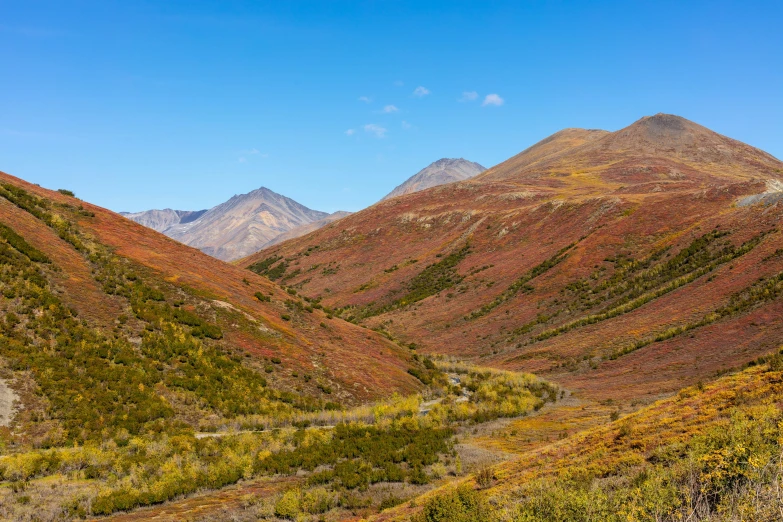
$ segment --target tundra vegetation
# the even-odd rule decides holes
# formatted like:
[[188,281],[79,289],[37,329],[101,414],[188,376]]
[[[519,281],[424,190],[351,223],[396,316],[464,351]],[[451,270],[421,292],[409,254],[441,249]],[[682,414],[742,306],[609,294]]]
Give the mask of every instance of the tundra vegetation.
[[[528,415],[558,397],[558,388],[532,375],[493,371],[419,357],[410,372],[427,384],[427,412],[420,411],[425,397],[417,395],[350,409],[317,397],[279,390],[268,384],[265,373],[225,346],[221,329],[213,316],[186,305],[174,289],[96,242],[66,217],[78,209],[61,207],[8,184],[0,187],[0,195],[44,222],[87,260],[102,291],[125,303],[130,314],[118,318],[115,330],[94,327],[61,299],[56,283],[59,268],[8,225],[0,225],[0,287],[3,315],[0,325],[0,356],[5,363],[4,376],[26,384],[30,392],[13,428],[0,433],[0,519],[58,520],[112,514],[259,477],[293,478],[299,485],[274,501],[271,516],[287,519],[319,515],[335,510],[372,512],[402,502],[398,496],[378,493],[390,484],[414,488],[426,487],[460,468],[454,438],[468,426],[503,417]],[[460,376],[456,384],[443,371]],[[272,356],[272,370],[283,362]],[[194,419],[211,418],[209,425]]]
[[544,451],[501,466],[497,472],[502,478],[482,490],[478,475],[474,480],[429,498],[412,518],[418,522],[473,521],[543,521],[562,522],[595,520],[618,521],[679,521],[780,520],[783,516],[781,485],[783,478],[783,410],[780,399],[783,388],[783,355],[783,350],[751,364],[748,369],[718,379],[709,385],[699,384],[682,390],[677,396],[657,402],[636,412],[552,445]]
[[[507,424],[492,421],[460,441],[514,453],[514,459],[495,466],[482,466],[412,500],[389,506],[375,520],[459,521],[718,520],[783,520],[781,493],[781,321],[783,289],[781,206],[771,194],[781,164],[766,154],[674,116],[656,114],[615,133],[574,129],[551,136],[470,183],[454,184],[373,207],[344,221],[252,256],[244,264],[267,263],[258,273],[276,269],[271,275],[334,308],[334,315],[416,344],[415,351],[466,355],[495,367],[531,369],[574,388],[558,406]],[[410,369],[424,384],[438,379],[426,366]],[[775,351],[750,368],[738,369],[748,361]],[[303,504],[303,490],[286,498]],[[427,403],[430,416],[441,406]]]
[[[266,480],[281,487],[271,496],[250,497],[226,519],[332,520],[378,514],[423,522],[453,521],[722,520],[775,520],[783,517],[781,498],[783,355],[778,351],[745,369],[693,387],[625,416],[615,410],[607,424],[586,430],[494,467],[468,458],[460,444],[476,430],[503,425],[495,421],[533,415],[564,392],[540,377],[414,354],[409,372],[425,386],[423,393],[350,408],[333,401],[331,385],[307,373],[301,377],[320,393],[290,392],[272,383],[284,361],[274,355],[255,365],[227,343],[216,311],[193,305],[181,290],[113,252],[79,229],[72,216],[92,217],[83,207],[47,201],[11,185],[2,184],[0,196],[44,223],[88,263],[95,284],[124,307],[113,329],[96,327],[63,299],[58,282],[61,268],[9,224],[0,223],[0,374],[21,392],[23,404],[10,429],[0,429],[0,518],[14,520],[69,520],[128,511],[239,483]],[[625,313],[692,282],[755,249],[769,233],[761,233],[741,243],[718,229],[697,237],[677,253],[662,248],[639,260],[618,256],[563,291],[570,297],[509,334],[511,340],[532,344]],[[357,320],[411,304],[461,284],[460,264],[472,252],[469,243],[425,267],[382,305],[324,311]],[[783,277],[779,273],[752,283],[706,314],[605,356],[612,358],[710,324],[781,296]],[[462,318],[466,323],[484,316],[529,289],[536,279],[568,258],[573,243],[520,276],[502,294]],[[324,306],[289,287],[282,320],[291,321]],[[273,280],[287,281],[288,261],[274,256],[253,267]],[[255,292],[257,301],[270,302],[269,294]]]

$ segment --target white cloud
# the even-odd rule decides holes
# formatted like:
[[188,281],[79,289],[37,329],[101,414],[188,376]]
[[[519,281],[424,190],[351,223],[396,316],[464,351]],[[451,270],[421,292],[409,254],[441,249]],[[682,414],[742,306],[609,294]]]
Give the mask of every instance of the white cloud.
[[374,134],[377,138],[384,138],[388,129],[376,124],[368,124],[363,127],[366,133]]
[[395,86],[400,87],[404,86],[404,82],[399,80],[398,80],[394,82],[394,84]]
[[250,149],[240,150],[239,153],[242,156],[237,160],[241,163],[246,163],[248,160],[247,156],[257,156],[261,158],[268,158],[270,154],[266,153],[262,153],[256,148],[252,148]]
[[345,131],[345,134],[348,136],[353,136],[351,135],[355,134],[355,130],[353,129],[349,129]]
[[488,94],[484,99],[482,106],[486,106],[491,105],[496,106],[500,106],[504,104],[504,99],[497,94]]
[[406,130],[411,129],[412,127],[412,125],[406,121],[404,119],[401,124],[402,128]]
[[382,113],[391,113],[398,112],[399,110],[396,106],[392,105],[386,105],[383,109]]
[[430,94],[430,90],[422,86],[418,86],[413,92],[413,96],[420,97],[420,98]]
[[362,96],[358,98],[358,102],[359,101],[370,104],[372,102],[372,98],[371,98],[367,96]]
[[463,102],[474,101],[478,98],[478,93],[475,91],[466,91],[462,93],[462,97],[457,101]]

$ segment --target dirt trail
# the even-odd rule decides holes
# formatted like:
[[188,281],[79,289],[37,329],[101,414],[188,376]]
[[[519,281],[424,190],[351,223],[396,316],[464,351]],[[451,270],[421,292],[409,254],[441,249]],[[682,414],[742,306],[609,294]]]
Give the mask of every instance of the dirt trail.
[[15,412],[15,408],[14,404],[18,397],[14,391],[10,388],[5,380],[0,379],[0,427],[9,426],[13,417]]

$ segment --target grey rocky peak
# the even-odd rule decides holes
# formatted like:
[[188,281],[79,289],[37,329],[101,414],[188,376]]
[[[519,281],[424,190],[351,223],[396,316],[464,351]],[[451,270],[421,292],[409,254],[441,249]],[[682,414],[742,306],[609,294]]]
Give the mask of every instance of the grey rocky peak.
[[383,198],[383,200],[427,189],[436,186],[454,182],[461,181],[471,178],[485,171],[486,168],[477,163],[466,160],[462,158],[443,158],[431,164],[404,182]]
[[120,214],[147,227],[155,230],[161,232],[174,225],[181,223],[187,223],[193,221],[208,211],[207,210],[189,211],[166,209],[159,210],[154,209],[135,213],[121,212]]
[[235,195],[227,201],[208,210],[192,212],[167,209],[133,213],[123,213],[124,216],[156,230],[180,242],[199,249],[208,254],[227,261],[238,259],[258,251],[278,236],[299,227],[328,218],[328,213],[310,209],[293,200],[264,187],[245,194]]

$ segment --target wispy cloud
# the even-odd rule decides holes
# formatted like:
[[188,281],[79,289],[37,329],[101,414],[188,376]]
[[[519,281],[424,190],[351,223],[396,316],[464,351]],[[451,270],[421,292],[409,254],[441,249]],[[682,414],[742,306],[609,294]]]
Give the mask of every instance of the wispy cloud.
[[483,103],[482,101],[482,106],[500,106],[504,104],[504,99],[497,94],[489,94],[485,97]]
[[422,86],[418,86],[413,92],[413,96],[421,98],[430,94],[430,90]]
[[464,93],[463,91],[461,98],[460,97],[458,101],[463,102],[475,101],[478,97],[478,93],[475,91],[465,91]]
[[406,121],[404,119],[401,123],[402,128],[406,130],[408,130],[412,128],[412,125]]
[[355,134],[355,129],[348,129],[344,132],[346,136],[351,136]]
[[368,124],[364,126],[364,130],[368,133],[373,134],[378,138],[384,138],[386,134],[387,129],[379,125],[372,123],[374,124]]
[[399,111],[399,110],[396,106],[392,105],[387,105],[383,108],[382,112],[385,113],[394,113]]
[[238,159],[238,163],[248,163],[248,156],[256,156],[261,158],[265,158],[269,157],[269,153],[262,153],[256,148],[252,148],[250,149],[240,150],[239,153],[241,155]]
[[358,98],[358,101],[360,101],[368,104],[372,102],[372,98],[371,98],[367,96],[362,96]]
[[399,80],[398,80],[394,82],[394,86],[400,87],[404,86],[404,82]]
[[241,149],[240,154],[247,156],[248,155],[256,155],[263,158],[267,158],[269,155],[266,153],[262,153],[256,148],[252,148],[250,149],[242,150]]

